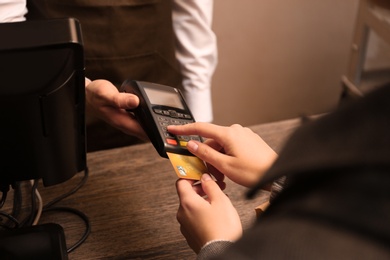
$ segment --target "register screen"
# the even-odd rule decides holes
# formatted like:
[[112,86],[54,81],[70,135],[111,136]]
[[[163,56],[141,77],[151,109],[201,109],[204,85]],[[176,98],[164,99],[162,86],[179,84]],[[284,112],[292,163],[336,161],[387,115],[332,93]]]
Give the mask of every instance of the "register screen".
[[182,109],[184,110],[184,108],[178,94],[150,88],[144,88],[145,91],[149,99],[150,103],[151,103],[155,105],[162,105]]

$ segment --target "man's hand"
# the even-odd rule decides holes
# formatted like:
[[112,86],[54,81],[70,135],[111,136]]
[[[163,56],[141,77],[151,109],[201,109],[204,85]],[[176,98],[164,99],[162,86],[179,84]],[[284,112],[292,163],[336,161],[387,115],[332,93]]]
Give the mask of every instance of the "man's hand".
[[104,80],[95,80],[91,82],[86,79],[86,103],[88,112],[98,117],[127,134],[132,135],[144,140],[148,139],[142,128],[132,115],[125,110],[129,109],[135,109],[139,104],[139,100],[137,96],[127,93],[120,93],[116,87],[111,82]]

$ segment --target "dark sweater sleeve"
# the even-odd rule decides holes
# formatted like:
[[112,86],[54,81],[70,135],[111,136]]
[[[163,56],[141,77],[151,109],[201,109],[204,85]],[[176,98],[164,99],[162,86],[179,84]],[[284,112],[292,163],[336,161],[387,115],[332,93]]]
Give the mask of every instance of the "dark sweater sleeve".
[[216,256],[221,254],[222,253],[234,243],[232,241],[224,240],[213,240],[215,241],[211,241],[201,248],[201,249],[197,256],[197,260],[204,260],[209,259]]

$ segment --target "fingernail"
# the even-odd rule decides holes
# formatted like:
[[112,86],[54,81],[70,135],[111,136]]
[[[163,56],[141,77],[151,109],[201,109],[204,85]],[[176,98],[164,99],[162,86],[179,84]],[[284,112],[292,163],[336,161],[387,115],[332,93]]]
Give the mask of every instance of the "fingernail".
[[193,141],[189,141],[187,144],[187,148],[191,151],[196,152],[198,148],[198,144],[197,143]]
[[203,174],[201,178],[202,178],[202,181],[208,181],[212,180],[210,175],[208,174]]

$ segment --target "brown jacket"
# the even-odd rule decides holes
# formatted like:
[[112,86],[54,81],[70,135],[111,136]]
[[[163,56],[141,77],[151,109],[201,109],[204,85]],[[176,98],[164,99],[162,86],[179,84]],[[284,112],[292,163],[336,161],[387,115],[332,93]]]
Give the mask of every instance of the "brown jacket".
[[[148,81],[181,88],[181,78],[178,63],[175,57],[175,46],[174,33],[172,25],[172,2],[168,0],[120,0],[114,1],[106,0],[27,0],[28,11],[27,20],[35,19],[73,17],[80,21],[83,35],[86,70],[86,76],[92,80],[97,79],[107,79],[119,87],[124,80],[128,78],[136,80]],[[87,145],[89,151],[122,146],[139,142],[135,138],[124,134],[105,123],[87,115]]]
[[[293,134],[279,155],[278,159],[260,182],[258,188],[283,176],[287,177],[286,186],[261,216],[253,228],[245,232],[244,237],[229,247],[224,254],[217,257],[211,252],[220,250],[215,247],[208,252],[204,251],[199,259],[390,259],[389,241],[390,237],[390,84],[357,101],[344,106],[332,113],[312,122],[307,123]],[[215,246],[230,246],[227,243]]]

